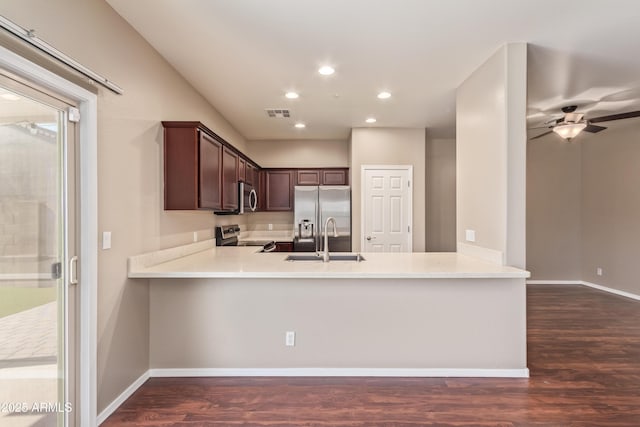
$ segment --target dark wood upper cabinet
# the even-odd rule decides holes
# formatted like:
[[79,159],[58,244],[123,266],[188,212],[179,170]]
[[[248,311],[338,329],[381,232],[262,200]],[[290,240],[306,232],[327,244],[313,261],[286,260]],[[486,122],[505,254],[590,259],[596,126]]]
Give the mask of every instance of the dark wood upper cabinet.
[[275,169],[275,170],[265,170],[265,189],[264,193],[265,203],[265,210],[270,211],[293,211],[294,170],[285,170]]
[[164,133],[164,190],[165,210],[182,210],[209,209],[217,212],[232,211],[238,209],[238,180],[251,180],[257,183],[257,174],[259,169],[258,165],[200,122],[188,121],[163,121]]
[[348,169],[322,169],[322,185],[348,185]]
[[163,122],[164,128],[164,206],[166,210],[221,209],[221,189],[220,185],[222,150],[222,144],[199,130],[193,122],[190,126],[172,125],[174,122]]
[[246,182],[246,169],[247,164],[246,160],[242,157],[239,157],[238,162],[238,181],[241,181]]
[[296,169],[296,185],[348,185],[348,168],[323,168],[321,169]]
[[222,181],[222,210],[225,211],[237,210],[238,206],[238,154],[227,147],[224,147],[223,151],[222,168],[223,166]]
[[257,172],[257,168],[252,164],[248,162],[246,163],[245,176],[245,182],[255,187],[259,186],[258,185]]
[[298,169],[296,172],[297,177],[296,181],[298,185],[321,185],[321,171],[317,169],[313,170],[305,169]]
[[222,144],[205,134],[201,132],[199,136],[200,141],[199,190],[199,208],[213,209],[216,210],[222,208],[222,197],[223,193],[222,188],[221,174],[222,170],[222,153],[223,149]]
[[239,205],[238,182],[243,181],[253,186],[258,193],[258,210],[277,211],[292,211],[294,202],[293,198],[295,185],[349,185],[349,168],[262,169],[254,162],[200,122],[186,121],[163,121],[164,133],[164,192],[165,210],[183,210],[208,209],[222,213],[235,211]]

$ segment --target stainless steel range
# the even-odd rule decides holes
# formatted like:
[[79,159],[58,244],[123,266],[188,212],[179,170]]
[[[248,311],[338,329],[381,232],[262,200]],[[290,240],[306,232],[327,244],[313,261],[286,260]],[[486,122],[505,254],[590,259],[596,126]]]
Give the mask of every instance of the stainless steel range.
[[241,230],[238,224],[231,224],[233,225],[217,226],[215,230],[216,246],[251,246],[262,247],[262,252],[272,252],[277,248],[274,240],[240,240],[240,234]]

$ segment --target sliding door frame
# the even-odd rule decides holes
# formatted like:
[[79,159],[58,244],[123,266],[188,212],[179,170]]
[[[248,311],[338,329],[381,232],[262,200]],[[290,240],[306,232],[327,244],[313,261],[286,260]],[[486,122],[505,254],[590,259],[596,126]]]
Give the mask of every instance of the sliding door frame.
[[97,265],[98,239],[97,214],[97,96],[83,88],[63,78],[0,46],[0,67],[79,103],[81,119],[79,125],[78,155],[80,160],[76,171],[79,187],[77,203],[79,210],[79,272],[79,337],[79,388],[76,393],[80,413],[79,420],[81,426],[94,427],[97,422]]

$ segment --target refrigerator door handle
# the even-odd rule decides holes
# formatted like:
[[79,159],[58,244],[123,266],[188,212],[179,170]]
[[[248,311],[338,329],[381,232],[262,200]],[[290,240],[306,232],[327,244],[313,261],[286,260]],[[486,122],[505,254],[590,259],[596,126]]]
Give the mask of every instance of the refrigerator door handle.
[[316,252],[321,251],[321,242],[322,230],[321,215],[319,195],[319,191],[316,193],[317,197],[315,205],[315,216],[317,227],[317,231],[315,236]]

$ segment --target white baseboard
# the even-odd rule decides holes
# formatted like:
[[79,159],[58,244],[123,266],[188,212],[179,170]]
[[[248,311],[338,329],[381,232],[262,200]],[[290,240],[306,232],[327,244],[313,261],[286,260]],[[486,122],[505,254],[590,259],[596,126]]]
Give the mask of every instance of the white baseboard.
[[474,377],[529,378],[529,368],[515,369],[466,369],[432,368],[409,369],[391,368],[259,368],[190,368],[180,369],[168,368],[166,369],[151,369],[147,371],[136,380],[103,410],[97,417],[97,426],[101,424],[124,403],[127,399],[151,377]]
[[527,280],[526,284],[536,285],[537,284],[548,284],[571,285],[576,285],[574,284],[582,285],[614,294],[636,300],[640,300],[640,295],[600,285],[586,281],[574,280]]
[[573,285],[579,285],[583,284],[583,282],[579,280],[526,280],[526,284],[530,284],[534,285],[539,284],[548,284]]
[[149,370],[144,373],[130,385],[99,414],[97,418],[97,425],[100,425],[117,409],[140,387],[150,378],[150,372]]
[[387,368],[265,368],[218,368],[186,369],[150,369],[150,377],[278,377],[482,377],[529,378],[529,368],[515,369],[464,369],[442,368],[419,368],[415,369]]
[[580,282],[586,286],[607,292],[618,295],[636,300],[640,300],[640,295],[635,294],[628,292],[612,288],[607,287],[589,282],[585,281]]

